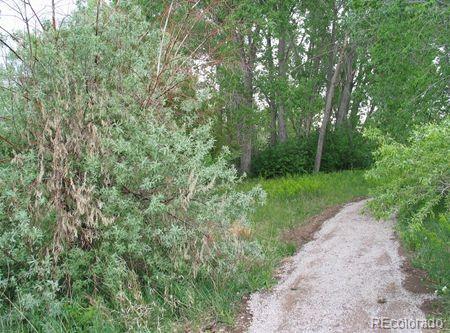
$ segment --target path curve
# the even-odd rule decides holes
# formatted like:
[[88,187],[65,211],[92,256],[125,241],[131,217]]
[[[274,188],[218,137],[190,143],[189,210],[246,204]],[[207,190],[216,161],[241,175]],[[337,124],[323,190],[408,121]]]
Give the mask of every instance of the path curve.
[[[401,267],[404,259],[399,252],[399,245],[393,230],[393,221],[377,221],[362,212],[366,199],[346,206],[332,218],[326,221],[315,235],[314,239],[301,248],[288,265],[279,283],[269,292],[261,292],[252,295],[248,304],[252,317],[249,332],[254,333],[287,332],[331,332],[335,333],[370,332],[377,332],[381,330],[370,328],[374,318],[407,319],[425,320],[425,315],[419,308],[424,300],[432,298],[430,294],[412,294],[401,285],[405,277]],[[421,331],[411,328],[398,330],[403,333]],[[393,327],[402,323],[393,322]]]

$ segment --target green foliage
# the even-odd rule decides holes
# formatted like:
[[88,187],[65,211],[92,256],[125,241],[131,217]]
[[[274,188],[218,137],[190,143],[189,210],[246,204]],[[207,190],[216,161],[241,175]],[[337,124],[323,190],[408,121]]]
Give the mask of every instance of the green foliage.
[[[273,147],[269,147],[262,151],[254,158],[253,165],[253,171],[254,175],[269,178],[308,173],[312,172],[314,161],[318,133],[314,134],[306,138],[299,140],[290,140],[284,143],[279,143]],[[321,170],[327,172],[351,169],[361,169],[369,167],[372,161],[371,154],[374,145],[357,131],[352,131],[342,127],[328,132],[326,138]]]
[[359,47],[359,53],[363,54],[367,84],[364,85],[372,101],[378,110],[369,121],[399,142],[405,142],[416,125],[441,119],[448,113],[448,83],[450,72],[448,52],[448,39],[445,32],[448,28],[448,18],[450,7],[443,1],[408,1],[404,0],[382,1],[352,0],[350,4],[351,14],[348,19],[349,27]]
[[[328,207],[345,203],[357,197],[366,195],[368,187],[362,171],[345,171],[336,173],[308,175],[271,179],[251,179],[240,184],[239,189],[245,192],[260,185],[267,194],[266,204],[258,207],[250,216],[250,239],[257,240],[265,257],[254,259],[253,265],[242,265],[229,280],[225,281],[226,285],[220,286],[220,291],[215,294],[210,293],[210,286],[205,284],[204,299],[214,307],[214,312],[218,314],[218,321],[223,321],[228,324],[233,324],[237,308],[233,302],[240,304],[243,295],[272,286],[276,281],[273,273],[279,266],[281,260],[295,252],[297,245],[284,240],[282,235],[289,230],[307,222],[309,218],[320,213]],[[191,318],[201,319],[198,303],[192,309]]]
[[[45,21],[45,32],[15,33],[17,53],[10,53],[0,72],[2,87],[0,99],[0,331],[142,331],[199,330],[203,327],[184,327],[185,321],[201,326],[208,320],[232,322],[234,305],[244,293],[269,285],[278,260],[296,248],[280,241],[280,233],[303,222],[327,207],[367,193],[361,171],[354,171],[258,181],[269,194],[268,205],[251,212],[264,195],[254,180],[239,186],[249,192],[235,191],[240,179],[228,164],[229,154],[221,147],[229,146],[233,157],[267,144],[267,138],[276,138],[282,110],[291,140],[263,149],[253,162],[253,174],[266,178],[311,173],[317,144],[317,128],[322,119],[324,95],[337,60],[333,56],[345,39],[358,50],[348,72],[354,71],[350,103],[341,128],[337,122],[325,137],[322,171],[368,168],[372,162],[373,143],[358,132],[363,119],[401,143],[382,138],[375,167],[368,176],[375,185],[373,210],[381,215],[398,212],[402,238],[416,251],[418,264],[429,270],[440,287],[449,281],[448,122],[426,126],[405,144],[414,125],[443,119],[448,112],[448,7],[441,1],[302,1],[289,0],[204,2],[139,0],[130,2],[89,2],[55,30]],[[344,92],[346,73],[341,73],[332,107],[336,110]],[[283,37],[287,44],[284,56],[278,43]],[[206,124],[212,120],[214,140]],[[167,17],[168,23],[163,33],[160,27]],[[201,71],[203,81],[193,75]],[[285,57],[286,69],[279,65]]]
[[307,172],[307,163],[310,158],[310,155],[307,150],[307,146],[304,142],[300,142],[296,140],[290,140],[284,143],[280,143],[272,147],[267,148],[256,155],[252,162],[252,172],[255,176],[259,176],[267,178],[282,177],[280,176],[288,175],[303,174]]
[[450,182],[450,121],[448,118],[440,124],[429,124],[417,128],[407,144],[402,144],[381,136],[375,131],[371,131],[369,135],[377,137],[382,144],[375,155],[376,161],[373,169],[366,174],[373,185],[372,193],[375,198],[369,203],[372,210],[380,217],[387,217],[394,213],[398,215],[400,233],[403,240],[416,254],[416,264],[426,269],[437,286],[444,287],[450,285],[450,253],[448,247],[450,243],[450,200],[449,196]]
[[[184,82],[192,60],[181,56],[171,57],[170,50],[163,47],[159,56],[161,32],[148,23],[136,8],[109,7],[103,3],[98,14],[95,7],[80,8],[57,32],[50,29],[35,37],[37,41],[29,48],[26,40],[18,51],[24,61],[13,63],[2,71],[2,82],[10,82],[9,89],[2,90],[1,98],[0,129],[2,155],[0,168],[0,329],[9,331],[24,330],[53,331],[90,331],[158,330],[168,321],[181,321],[195,304],[201,304],[203,310],[210,310],[215,295],[227,289],[227,284],[242,266],[252,267],[252,262],[261,256],[259,246],[232,232],[232,226],[246,227],[248,214],[264,194],[258,188],[244,194],[233,189],[240,179],[228,165],[225,152],[211,161],[210,152],[213,145],[208,126],[192,127],[189,121],[195,114],[191,107],[182,115],[177,105],[181,95],[176,83]],[[239,282],[245,288],[246,279]]]

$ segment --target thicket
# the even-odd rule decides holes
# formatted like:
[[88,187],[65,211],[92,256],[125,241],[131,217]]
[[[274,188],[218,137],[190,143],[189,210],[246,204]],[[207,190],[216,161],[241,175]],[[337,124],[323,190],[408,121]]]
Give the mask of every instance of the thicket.
[[42,33],[35,35],[18,35],[22,43],[1,71],[0,153],[0,328],[7,331],[104,330],[108,327],[113,331],[161,329],[165,318],[181,319],[193,305],[208,307],[204,291],[206,285],[210,296],[228,284],[240,266],[250,267],[261,254],[258,246],[243,239],[239,230],[245,229],[248,213],[264,193],[258,189],[245,193],[235,191],[234,186],[239,180],[235,170],[227,165],[226,152],[212,161],[209,154],[214,144],[207,126],[191,127],[198,98],[183,99],[178,86],[191,76],[192,60],[179,53],[184,35],[175,40],[148,23],[137,8],[102,5],[78,9],[57,31],[48,25]]
[[447,289],[450,284],[450,199],[449,195],[450,185],[450,118],[438,124],[431,124],[418,127],[407,143],[403,144],[381,135],[375,131],[370,131],[369,135],[379,140],[380,148],[376,151],[374,167],[367,174],[367,178],[372,184],[372,194],[374,198],[370,203],[370,207],[377,216],[386,218],[394,214],[398,217],[398,227],[402,238],[407,246],[416,253],[415,261],[418,265],[426,269],[441,293],[447,293],[447,301],[449,296]]
[[[252,164],[252,175],[261,177],[271,178],[289,175],[295,175],[309,173],[313,171],[318,135],[318,131],[306,137],[293,139],[271,146],[270,146],[258,153],[255,157]],[[328,131],[325,140],[325,146],[322,158],[321,171],[328,172],[356,169],[364,169],[370,166],[372,162],[372,152],[375,144],[365,137],[358,131],[343,127]]]

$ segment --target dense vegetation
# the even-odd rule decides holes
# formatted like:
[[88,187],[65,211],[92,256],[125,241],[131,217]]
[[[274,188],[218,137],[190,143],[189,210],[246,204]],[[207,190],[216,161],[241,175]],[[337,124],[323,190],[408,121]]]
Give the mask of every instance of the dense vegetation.
[[[6,55],[0,66],[0,331],[140,331],[199,330],[207,323],[232,323],[237,303],[244,293],[272,284],[272,272],[281,258],[295,250],[295,245],[280,241],[280,235],[325,208],[368,193],[369,184],[373,184],[372,210],[381,217],[396,212],[403,241],[416,253],[417,264],[426,269],[443,295],[449,282],[449,109],[448,5],[442,1],[291,0],[153,1],[82,1],[69,17],[59,20],[54,9],[50,17],[38,17],[30,2],[17,0],[16,7],[25,24],[25,31],[1,31],[0,40]],[[372,168],[365,181],[362,170],[334,171]],[[255,178],[242,182],[247,175]]]
[[[276,144],[268,147],[258,153],[253,160],[251,174],[257,176],[268,178],[308,173],[313,172],[318,132],[303,138],[297,139],[291,139],[285,142]],[[350,131],[345,128],[340,128],[327,134],[325,142],[325,149],[322,156],[321,169],[324,172],[330,172],[342,170],[357,169],[364,169],[369,167],[372,162],[372,150],[375,144],[363,136],[360,132]]]
[[450,179],[450,118],[437,125],[426,125],[415,131],[407,143],[403,144],[381,137],[381,145],[376,154],[377,161],[373,169],[366,174],[372,184],[374,200],[370,202],[371,209],[380,217],[386,218],[395,213],[399,222],[397,226],[406,245],[415,252],[415,263],[428,271],[438,293],[445,295],[447,306],[447,317],[450,313],[450,294],[447,290],[450,283],[450,199],[449,195]]
[[[34,53],[19,53],[23,59],[36,56],[38,60],[8,68],[8,78],[22,83],[2,94],[3,102],[14,101],[7,113],[14,120],[1,123],[2,136],[9,138],[2,147],[3,157],[9,161],[0,165],[0,272],[2,327],[10,332],[30,326],[43,331],[55,329],[54,324],[85,330],[92,327],[92,320],[97,318],[97,330],[110,329],[118,330],[158,329],[176,314],[183,317],[188,309],[204,298],[204,289],[218,290],[228,283],[243,262],[247,265],[261,255],[258,244],[242,241],[231,230],[247,223],[247,213],[264,194],[257,189],[243,194],[232,188],[239,180],[235,170],[228,167],[224,155],[211,160],[209,153],[213,143],[207,126],[191,127],[179,117],[193,117],[189,111],[175,119],[177,104],[171,108],[158,99],[175,80],[182,79],[183,73],[167,68],[164,73],[153,73],[161,32],[147,25],[136,9],[125,10],[105,6],[99,18],[90,7],[77,11],[67,25],[57,31],[49,30],[29,42]],[[98,34],[91,24],[96,23],[103,33]],[[189,59],[180,58],[176,61],[189,63]]]

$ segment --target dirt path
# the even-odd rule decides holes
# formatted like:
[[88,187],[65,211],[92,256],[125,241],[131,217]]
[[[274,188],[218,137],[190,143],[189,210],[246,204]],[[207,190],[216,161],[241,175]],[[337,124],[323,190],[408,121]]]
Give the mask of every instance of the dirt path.
[[[347,333],[358,332],[378,332],[381,330],[371,328],[374,318],[425,320],[425,315],[419,308],[424,300],[432,298],[432,295],[412,293],[402,286],[405,275],[401,268],[404,259],[399,252],[399,245],[394,234],[392,221],[376,221],[371,217],[362,213],[365,200],[347,205],[336,215],[324,223],[311,242],[307,243],[293,258],[291,262],[285,267],[285,271],[278,285],[270,292],[257,293],[251,296],[248,306],[253,318],[250,325],[249,332],[267,333],[272,332],[343,332]],[[420,332],[412,328],[415,322],[408,322],[409,328],[398,330],[398,332]],[[388,321],[392,328],[403,325],[401,321],[395,322]]]

